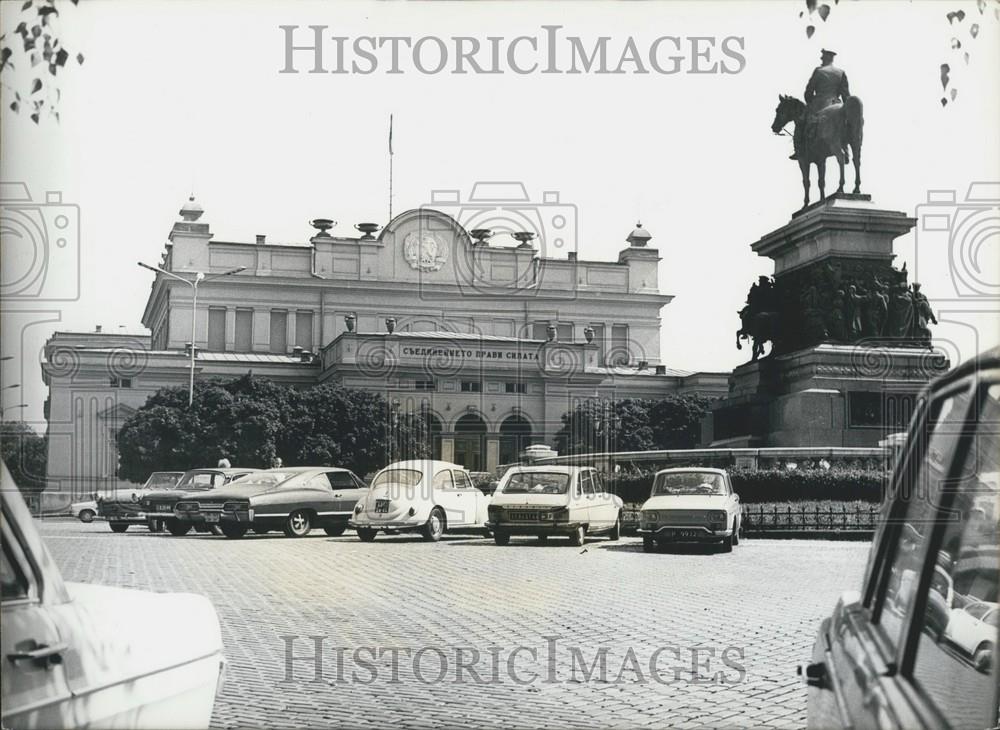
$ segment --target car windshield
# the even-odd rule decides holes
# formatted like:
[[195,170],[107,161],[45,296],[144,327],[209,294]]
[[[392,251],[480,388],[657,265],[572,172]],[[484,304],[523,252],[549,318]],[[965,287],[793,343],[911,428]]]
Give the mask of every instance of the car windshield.
[[512,474],[502,490],[505,494],[525,493],[542,494],[566,494],[570,478],[568,474],[556,472],[519,471]]
[[144,487],[148,489],[170,489],[175,487],[182,477],[182,473],[152,473]]
[[670,496],[689,495],[726,495],[724,480],[721,475],[707,472],[680,472],[660,474],[656,477],[652,494],[656,496],[666,495]]
[[220,486],[225,483],[225,478],[224,474],[217,472],[189,472],[177,483],[176,488],[181,489],[208,489],[216,486]]
[[295,476],[295,472],[272,472],[258,472],[252,473],[233,481],[232,484],[240,486],[256,486],[263,487],[276,486]]
[[372,488],[383,487],[390,485],[397,485],[407,487],[417,486],[422,481],[422,475],[421,471],[413,469],[405,469],[397,468],[395,469],[387,469],[381,472],[376,476],[371,485]]

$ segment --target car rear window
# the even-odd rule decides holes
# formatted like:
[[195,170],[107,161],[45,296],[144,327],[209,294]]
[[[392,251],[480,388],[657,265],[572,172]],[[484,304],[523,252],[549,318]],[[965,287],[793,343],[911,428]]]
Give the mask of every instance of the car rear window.
[[276,486],[288,480],[297,474],[294,472],[256,472],[244,476],[233,482],[241,486],[259,486],[263,487],[272,486]]
[[501,491],[506,494],[524,493],[545,494],[566,494],[570,478],[568,474],[556,472],[533,472],[522,471],[513,473]]
[[422,473],[414,469],[388,469],[379,473],[372,482],[372,487],[382,487],[390,485],[397,485],[406,487],[418,485],[422,479]]
[[651,496],[708,495],[726,495],[724,480],[721,475],[707,472],[683,472],[677,473],[658,474],[655,480]]

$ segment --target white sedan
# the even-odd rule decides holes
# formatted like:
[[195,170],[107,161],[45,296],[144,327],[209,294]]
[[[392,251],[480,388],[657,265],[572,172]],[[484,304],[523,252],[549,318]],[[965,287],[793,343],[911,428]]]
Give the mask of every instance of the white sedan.
[[415,530],[427,541],[438,541],[445,531],[486,531],[488,498],[472,484],[468,471],[456,464],[444,461],[425,459],[398,462],[391,464],[376,474],[367,493],[357,502],[349,526],[353,527],[362,541],[371,542],[380,530],[390,534]]
[[70,510],[71,514],[82,522],[87,523],[93,522],[98,513],[98,504],[96,500],[88,500],[74,503],[70,505]]
[[[3,666],[0,678],[3,728],[80,728],[84,727],[173,728],[208,728],[224,665],[219,619],[209,599],[199,595],[158,593],[96,585],[65,583],[44,545],[27,508],[5,465],[0,464],[0,496],[2,500],[2,562],[0,568],[2,627],[0,638]],[[150,627],[179,626],[181,630],[151,631]]]
[[675,542],[702,542],[721,543],[724,551],[729,552],[739,541],[741,514],[739,497],[733,492],[729,476],[725,470],[708,468],[673,468],[659,471],[655,476],[650,497],[641,507],[639,532],[643,537],[644,551],[651,552],[660,544]]

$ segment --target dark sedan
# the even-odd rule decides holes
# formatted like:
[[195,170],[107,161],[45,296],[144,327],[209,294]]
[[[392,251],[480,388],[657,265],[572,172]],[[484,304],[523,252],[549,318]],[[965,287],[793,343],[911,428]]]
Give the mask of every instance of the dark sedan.
[[[202,468],[189,470],[171,489],[152,492],[143,496],[139,503],[143,511],[151,521],[158,521],[162,518],[163,524],[172,535],[179,536],[187,534],[192,528],[191,522],[181,522],[174,517],[174,507],[179,500],[194,496],[225,484],[260,470],[251,468]],[[210,531],[210,526],[199,525],[199,531]]]
[[274,529],[281,529],[287,537],[304,537],[315,527],[322,528],[329,536],[339,536],[344,532],[356,503],[367,490],[365,483],[349,470],[332,467],[288,467],[258,472],[232,484],[187,497],[175,505],[175,520],[186,525],[218,525],[227,538],[240,538],[251,528],[260,535]]

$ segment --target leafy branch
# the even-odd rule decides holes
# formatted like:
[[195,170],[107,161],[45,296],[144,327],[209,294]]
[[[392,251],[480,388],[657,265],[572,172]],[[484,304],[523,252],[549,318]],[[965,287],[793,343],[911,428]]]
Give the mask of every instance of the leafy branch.
[[[950,50],[954,53],[961,53],[964,64],[968,65],[970,60],[969,44],[977,39],[980,33],[982,21],[988,19],[987,8],[992,6],[994,20],[1000,21],[1000,0],[976,0],[976,7],[980,20],[973,16],[969,17],[969,24],[964,24],[968,15],[965,10],[959,9],[946,13],[945,18],[953,34],[950,39]],[[811,39],[816,31],[816,17],[825,24],[831,14],[831,6],[826,3],[818,3],[818,0],[806,0],[806,11],[799,11],[799,17],[807,20],[805,31],[807,38]],[[944,95],[941,99],[942,106],[947,106],[949,101],[954,102],[957,97],[958,89],[952,78],[952,66],[948,62],[940,64],[940,79]],[[833,0],[835,6],[840,0]]]
[[[19,22],[11,34],[0,35],[0,79],[9,79],[16,73],[18,64],[26,62],[30,64],[29,83],[28,88],[20,88],[18,83],[3,83],[14,95],[8,107],[16,114],[26,109],[34,123],[38,124],[42,113],[47,110],[59,122],[58,105],[62,94],[56,81],[60,70],[65,69],[72,57],[78,65],[83,65],[84,57],[79,51],[75,53],[63,44],[58,28],[59,12],[56,0],[26,0],[21,7]],[[79,0],[70,0],[76,6]]]

